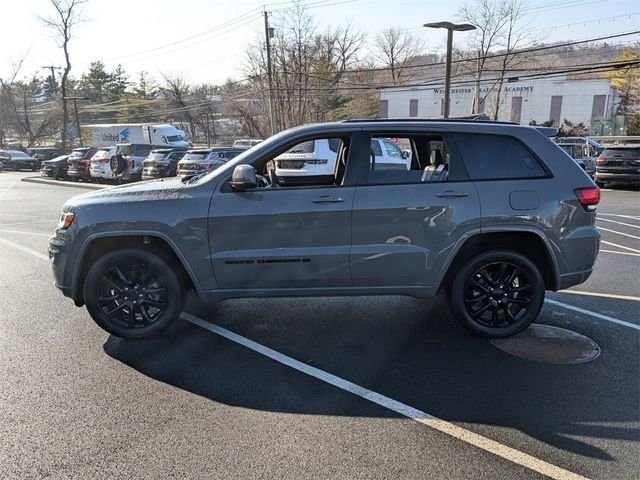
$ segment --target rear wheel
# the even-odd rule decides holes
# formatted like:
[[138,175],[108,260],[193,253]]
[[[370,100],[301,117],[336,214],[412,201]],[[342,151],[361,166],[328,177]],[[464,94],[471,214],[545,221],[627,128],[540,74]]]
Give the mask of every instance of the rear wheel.
[[495,338],[510,336],[527,328],[537,317],[543,304],[545,293],[544,281],[538,268],[526,257],[516,252],[505,250],[494,250],[479,254],[471,259],[457,272],[452,285],[450,297],[452,311],[458,320],[476,335]]
[[155,254],[145,250],[132,248],[113,251],[103,256],[89,269],[84,286],[84,297],[87,309],[94,320],[101,328],[114,335],[126,338],[140,338],[158,333],[175,321],[181,312],[184,304],[185,290],[174,270],[164,259]]

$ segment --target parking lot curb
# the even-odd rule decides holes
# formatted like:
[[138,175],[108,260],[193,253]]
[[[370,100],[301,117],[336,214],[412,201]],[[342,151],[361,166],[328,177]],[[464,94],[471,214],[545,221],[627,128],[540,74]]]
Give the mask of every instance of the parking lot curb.
[[44,178],[38,177],[25,177],[20,180],[25,182],[45,184],[48,185],[60,186],[76,188],[82,188],[87,189],[98,190],[106,188],[111,185],[100,185],[85,183],[81,183],[65,181],[57,180],[49,180]]

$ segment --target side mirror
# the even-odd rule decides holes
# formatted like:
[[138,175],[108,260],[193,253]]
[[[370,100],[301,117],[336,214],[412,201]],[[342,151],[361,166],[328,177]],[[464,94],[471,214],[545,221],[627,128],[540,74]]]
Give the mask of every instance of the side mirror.
[[239,191],[243,191],[257,187],[257,181],[255,168],[250,165],[239,165],[234,168],[230,185],[233,190]]

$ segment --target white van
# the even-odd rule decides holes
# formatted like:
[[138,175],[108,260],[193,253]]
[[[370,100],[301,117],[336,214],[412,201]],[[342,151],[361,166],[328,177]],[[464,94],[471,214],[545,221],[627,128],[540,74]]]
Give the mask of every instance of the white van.
[[[304,142],[297,145],[275,158],[275,172],[278,177],[283,179],[286,184],[288,178],[290,183],[303,183],[307,182],[320,183],[324,180],[331,181],[334,175],[338,150],[340,145],[340,139],[321,139]],[[372,138],[371,143],[371,150],[375,158],[375,170],[392,169],[410,169],[410,156],[403,152],[400,147],[389,139],[379,138]]]

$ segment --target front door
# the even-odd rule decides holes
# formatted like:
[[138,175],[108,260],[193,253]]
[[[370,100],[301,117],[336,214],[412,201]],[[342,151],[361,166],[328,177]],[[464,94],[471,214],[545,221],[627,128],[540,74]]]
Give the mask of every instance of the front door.
[[[349,255],[351,244],[351,211],[356,186],[347,184],[343,170],[333,184],[284,187],[262,187],[240,192],[227,189],[223,185],[213,195],[210,210],[210,247],[215,275],[220,288],[227,289],[240,289],[328,287],[344,287],[351,286]],[[283,152],[279,149],[254,165],[257,171],[269,178],[268,172],[262,169],[273,167],[273,158]]]

